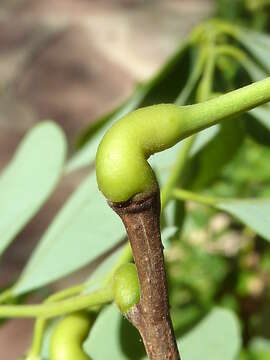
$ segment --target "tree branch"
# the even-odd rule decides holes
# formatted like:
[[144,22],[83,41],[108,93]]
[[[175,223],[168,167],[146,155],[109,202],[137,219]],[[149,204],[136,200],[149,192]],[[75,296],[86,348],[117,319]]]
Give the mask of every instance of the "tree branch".
[[127,317],[132,324],[137,328],[143,339],[147,354],[150,360],[180,360],[169,311],[168,291],[163,252],[160,233],[160,197],[158,191],[140,200],[133,200],[123,203],[109,203],[113,209],[121,218],[126,228],[131,245],[140,283],[141,291],[140,302],[127,313]]

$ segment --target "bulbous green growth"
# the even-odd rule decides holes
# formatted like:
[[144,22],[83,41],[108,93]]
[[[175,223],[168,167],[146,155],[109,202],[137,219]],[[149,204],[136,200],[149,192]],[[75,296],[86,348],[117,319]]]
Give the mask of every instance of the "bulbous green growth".
[[92,324],[91,320],[86,312],[79,312],[67,316],[59,322],[54,330],[51,338],[50,347],[50,360],[90,360],[90,357],[83,351],[82,346],[88,335]]
[[141,193],[153,192],[157,187],[157,183],[155,175],[147,160],[150,155],[156,152],[161,151],[176,143],[175,133],[179,133],[182,125],[178,120],[181,115],[181,108],[174,105],[157,105],[159,106],[143,108],[133,112],[120,120],[111,127],[104,137],[98,149],[96,161],[96,167],[98,183],[101,190],[108,199],[115,202],[125,201],[135,195]]
[[121,266],[116,270],[113,279],[113,286],[114,300],[120,310],[123,314],[127,313],[131,308],[139,302],[140,298],[140,288],[138,276],[137,272],[136,267],[133,263],[129,263]]
[[96,159],[96,171],[98,184],[100,189],[108,200],[116,203],[126,201],[139,194],[141,196],[153,192],[158,188],[158,184],[154,172],[146,160],[153,154],[171,147],[181,140],[224,119],[248,110],[270,100],[270,78],[261,81],[199,104],[188,106],[179,106],[171,104],[163,104],[142,108],[133,112],[116,122],[106,133],[98,148]]

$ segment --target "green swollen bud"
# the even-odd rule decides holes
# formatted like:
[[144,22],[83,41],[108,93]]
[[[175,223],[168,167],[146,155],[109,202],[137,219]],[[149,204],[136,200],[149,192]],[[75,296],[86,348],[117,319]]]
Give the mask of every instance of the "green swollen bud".
[[137,272],[136,267],[133,263],[129,263],[119,267],[115,272],[113,279],[113,286],[114,300],[120,310],[123,314],[127,313],[131,308],[139,302],[140,298],[140,288],[138,276]]
[[82,346],[83,343],[86,339],[89,333],[92,323],[87,312],[79,312],[73,314],[67,315],[64,319],[59,321],[54,330],[51,338],[50,347],[50,360],[90,360],[90,357],[83,351]]

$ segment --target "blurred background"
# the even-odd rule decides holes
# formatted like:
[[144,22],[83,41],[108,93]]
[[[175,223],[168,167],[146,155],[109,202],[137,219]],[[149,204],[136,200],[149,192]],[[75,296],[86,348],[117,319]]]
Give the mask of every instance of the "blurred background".
[[[210,0],[51,0],[44,1],[30,0],[1,0],[0,7],[0,171],[5,167],[26,131],[42,119],[52,119],[62,126],[72,147],[75,138],[83,128],[97,117],[107,112],[126,98],[133,90],[136,83],[149,78],[175,49],[181,41],[199,21],[211,14],[215,2]],[[38,222],[34,219],[23,231],[4,254],[0,266],[0,287],[16,279],[38,239],[63,202],[81,180],[80,172],[64,178],[59,187],[38,215]],[[0,359],[15,360],[27,349],[32,333],[32,322],[28,320],[13,320],[0,329]],[[58,283],[55,287],[67,285],[68,279]]]

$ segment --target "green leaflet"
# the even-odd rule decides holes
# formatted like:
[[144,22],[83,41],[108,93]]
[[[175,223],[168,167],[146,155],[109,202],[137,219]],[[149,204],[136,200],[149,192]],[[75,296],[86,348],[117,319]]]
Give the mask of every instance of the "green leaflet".
[[0,210],[1,214],[0,223],[0,253],[2,253],[20,231],[31,219],[35,215],[54,189],[62,173],[66,154],[66,142],[65,137],[61,129],[53,122],[46,121],[39,124],[29,131],[18,148],[12,160],[0,176]]
[[270,56],[269,58],[270,50],[270,38],[268,35],[254,31],[245,28],[238,31],[238,39],[253,56],[262,66],[270,74]]
[[229,122],[221,124],[218,134],[212,139],[207,144],[192,160],[193,174],[196,174],[193,182],[188,179],[188,187],[195,189],[202,188],[210,184],[218,176],[225,165],[231,161],[243,143],[244,133],[239,119],[233,119]]
[[91,174],[72,195],[48,228],[28,262],[21,276],[13,289],[13,293],[17,295],[34,289],[54,281],[84,266],[115,245],[124,234],[124,229],[120,220],[109,207],[102,195],[97,188],[95,174]]
[[[245,127],[248,133],[254,140],[263,145],[270,146],[270,107],[269,103],[264,105],[256,108],[249,111],[244,121]],[[243,64],[250,77],[254,81],[258,81],[266,77],[267,77],[267,73],[259,66],[254,62],[252,60],[246,59]],[[269,57],[270,55],[270,49],[269,51]]]
[[216,206],[218,209],[223,210],[235,217],[247,226],[254,230],[256,233],[260,235],[267,240],[270,241],[270,199],[255,199],[253,200],[229,200],[222,202],[217,203]]
[[252,357],[252,360],[266,360],[270,358],[270,341],[268,340],[270,339],[257,337],[253,338],[249,346],[249,351]]
[[267,104],[254,109],[249,112],[253,119],[248,118],[245,123],[246,128],[248,132],[252,137],[252,138],[260,144],[267,146],[270,146],[270,105],[268,104]]
[[[241,345],[241,337],[238,320],[232,312],[218,308],[214,308],[199,324],[181,339],[177,341],[183,360],[199,360],[203,359],[212,360],[235,360]],[[120,360],[126,360],[130,359],[139,360],[146,359],[143,346],[136,330],[121,315],[113,304],[104,309],[95,322],[88,340],[85,342],[84,347],[88,354],[94,359],[106,359],[110,358]],[[104,339],[106,339],[106,346],[104,346]]]
[[240,326],[237,318],[231,311],[219,308],[214,308],[204,319],[181,340],[178,343],[183,359],[188,360],[199,360],[203,359],[212,360],[235,360],[238,353],[239,353],[241,346],[241,337]]

